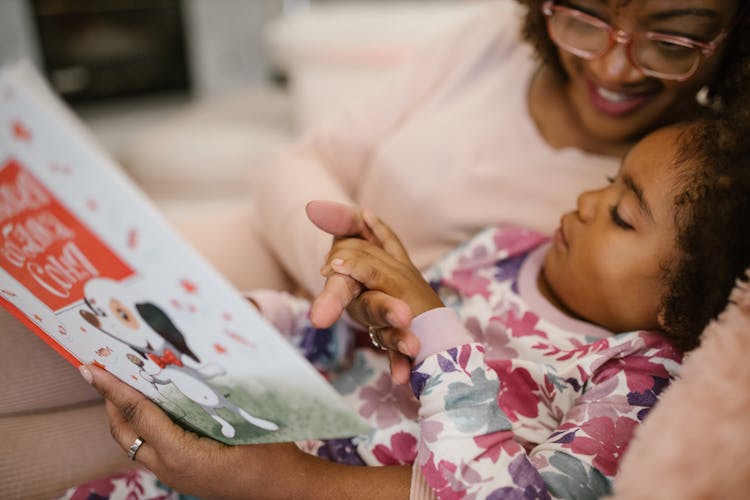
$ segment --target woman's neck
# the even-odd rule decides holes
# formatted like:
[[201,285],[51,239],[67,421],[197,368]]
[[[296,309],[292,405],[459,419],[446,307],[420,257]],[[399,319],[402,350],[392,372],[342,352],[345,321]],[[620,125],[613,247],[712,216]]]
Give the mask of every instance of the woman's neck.
[[570,147],[577,148],[587,152],[606,156],[621,157],[630,147],[632,143],[628,141],[620,142],[604,141],[591,135],[583,126],[565,91],[565,84],[556,73],[546,65],[542,65],[536,72],[532,78],[528,92],[528,110],[540,134],[552,148],[559,149]]

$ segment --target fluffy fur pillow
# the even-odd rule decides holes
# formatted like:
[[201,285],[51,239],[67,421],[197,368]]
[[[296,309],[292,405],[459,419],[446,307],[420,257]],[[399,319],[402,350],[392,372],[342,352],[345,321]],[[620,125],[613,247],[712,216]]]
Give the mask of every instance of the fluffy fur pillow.
[[635,438],[623,461],[614,487],[616,499],[750,499],[750,326],[750,285],[746,282],[738,282],[730,297],[729,305],[716,321],[712,322],[704,331],[702,345],[687,356],[680,379],[671,386],[643,425],[637,430]]

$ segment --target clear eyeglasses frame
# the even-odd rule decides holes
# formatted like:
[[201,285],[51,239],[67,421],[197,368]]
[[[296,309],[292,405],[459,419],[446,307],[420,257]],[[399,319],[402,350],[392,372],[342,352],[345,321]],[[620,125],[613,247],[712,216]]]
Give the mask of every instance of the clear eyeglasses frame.
[[[546,20],[547,31],[552,41],[559,47],[583,59],[592,60],[601,57],[610,51],[615,44],[624,44],[629,62],[645,75],[661,79],[683,81],[689,79],[696,71],[703,59],[712,56],[721,43],[727,38],[732,26],[727,26],[710,42],[700,42],[690,38],[648,31],[642,32],[629,32],[615,27],[596,17],[574,8],[554,4],[553,0],[547,0],[541,8]],[[578,32],[565,30],[563,23],[569,27],[574,25]],[[587,47],[584,43],[594,41],[594,47]]]

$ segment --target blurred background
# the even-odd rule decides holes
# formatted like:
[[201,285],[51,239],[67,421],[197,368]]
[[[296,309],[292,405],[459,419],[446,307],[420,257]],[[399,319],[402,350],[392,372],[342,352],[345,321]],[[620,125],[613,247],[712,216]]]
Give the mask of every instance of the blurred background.
[[113,157],[166,211],[186,211],[185,202],[225,203],[245,197],[254,170],[268,164],[268,158],[345,100],[355,98],[409,56],[480,9],[482,1],[473,0],[0,0],[0,64],[29,59],[85,122]]

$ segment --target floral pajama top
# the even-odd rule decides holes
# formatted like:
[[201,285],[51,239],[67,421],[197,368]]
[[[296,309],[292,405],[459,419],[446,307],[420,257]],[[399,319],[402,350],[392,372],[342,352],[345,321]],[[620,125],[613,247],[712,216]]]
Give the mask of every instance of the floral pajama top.
[[535,283],[548,245],[543,236],[523,229],[490,227],[449,254],[425,274],[448,307],[427,312],[414,319],[412,329],[422,342],[423,351],[413,367],[410,388],[391,384],[386,357],[371,348],[355,347],[357,333],[344,321],[327,330],[313,330],[307,318],[309,302],[278,292],[261,292],[252,295],[266,315],[331,381],[374,429],[367,435],[350,439],[299,443],[306,451],[340,462],[371,465],[419,464],[423,477],[439,498],[596,498],[606,495],[635,428],[645,417],[680,366],[681,356],[662,336],[649,332],[613,333],[563,315],[541,296]]
[[[422,342],[422,351],[413,369],[410,386],[392,386],[386,357],[369,345],[369,338],[343,321],[324,331],[312,328],[308,319],[309,302],[279,292],[259,291],[250,294],[266,315],[331,381],[373,429],[369,434],[346,439],[298,443],[304,450],[338,462],[362,465],[416,465],[424,480],[439,498],[549,499],[553,498],[589,499],[606,495],[635,428],[643,420],[679,367],[681,356],[658,334],[646,332],[615,334],[564,316],[540,296],[535,283],[548,245],[542,236],[519,228],[489,228],[445,257],[425,274],[448,306],[415,317],[411,328]],[[129,491],[129,498],[188,498],[170,490],[147,471],[140,469],[68,490],[60,499],[88,498],[93,490],[107,499],[117,491]],[[367,342],[356,342],[363,335]]]

